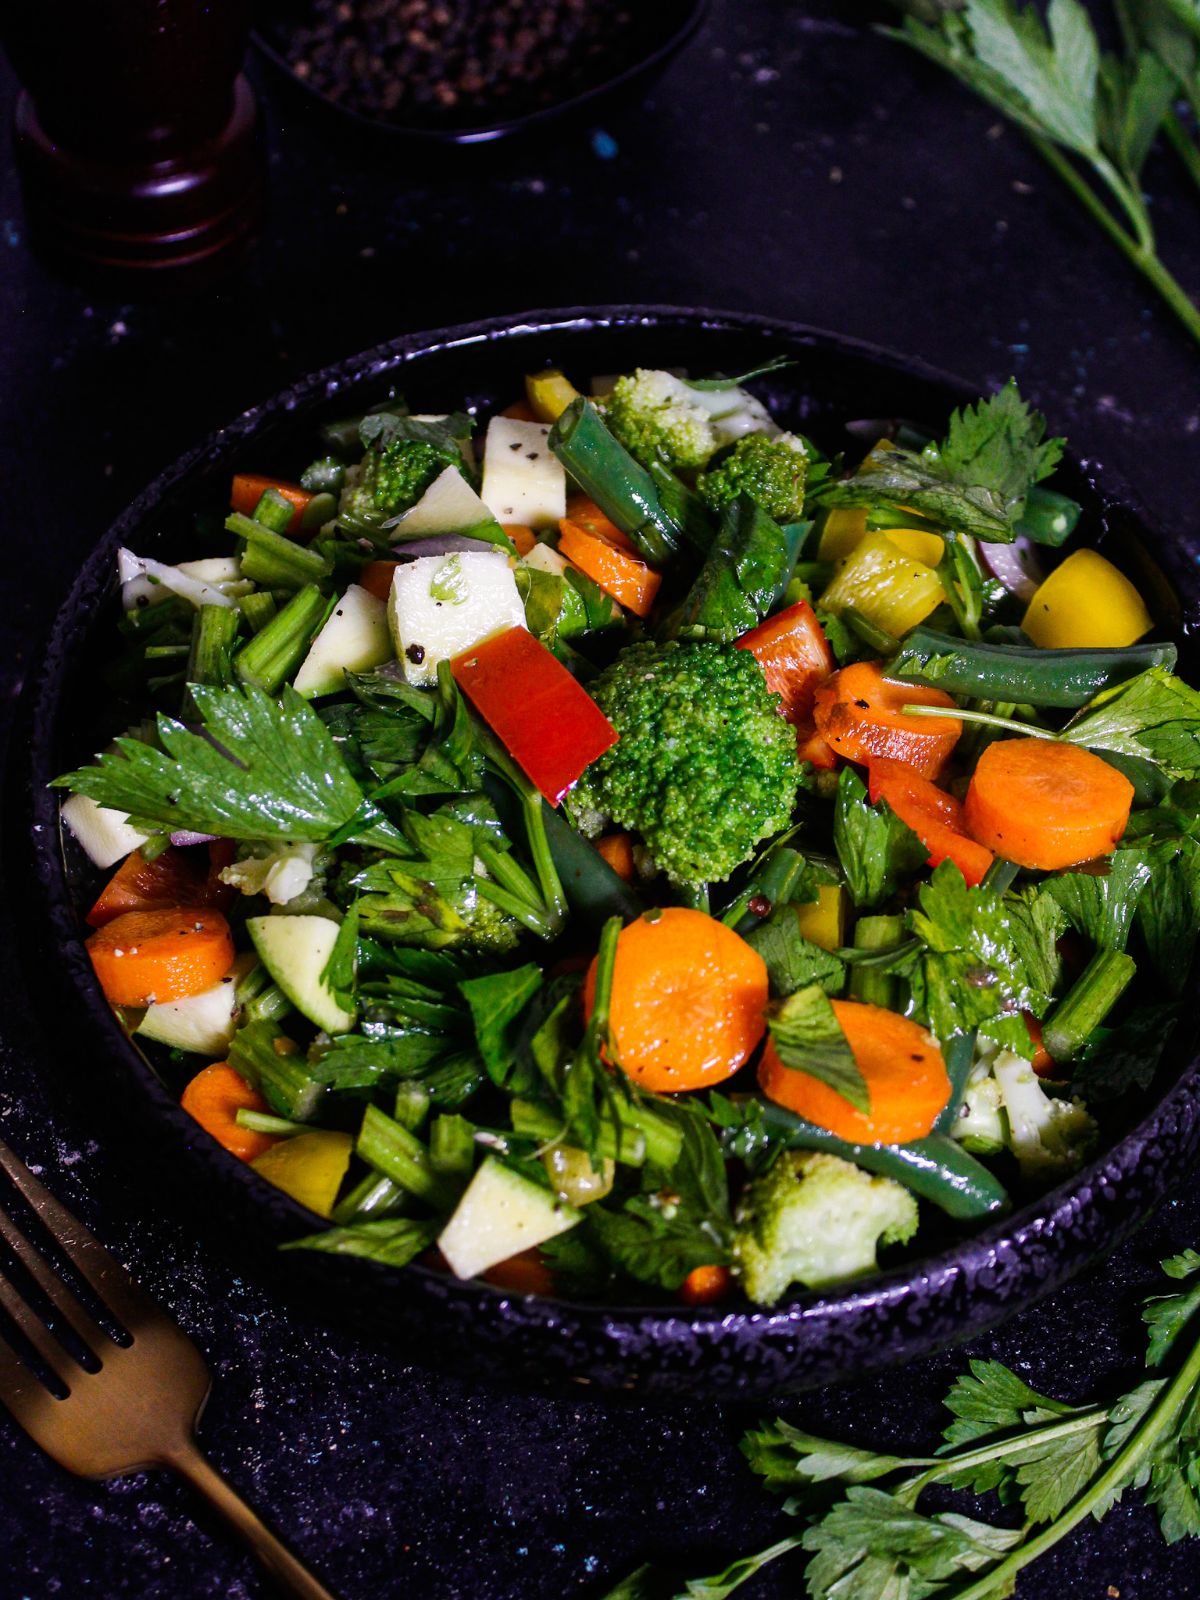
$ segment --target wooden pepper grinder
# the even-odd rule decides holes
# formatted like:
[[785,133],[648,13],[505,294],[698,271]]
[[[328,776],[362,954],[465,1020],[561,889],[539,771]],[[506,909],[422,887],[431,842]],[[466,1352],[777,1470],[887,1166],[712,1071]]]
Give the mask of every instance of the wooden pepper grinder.
[[253,93],[241,70],[250,24],[249,0],[6,0],[0,8],[0,32],[23,88],[16,107],[16,144],[30,224],[47,245],[98,266],[176,278],[210,267],[245,239],[260,213],[263,165]]

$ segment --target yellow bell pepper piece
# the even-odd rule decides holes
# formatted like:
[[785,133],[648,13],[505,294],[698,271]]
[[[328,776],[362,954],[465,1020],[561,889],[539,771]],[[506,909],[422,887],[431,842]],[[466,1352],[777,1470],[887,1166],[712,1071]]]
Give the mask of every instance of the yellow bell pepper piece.
[[548,369],[538,373],[526,375],[525,384],[527,400],[538,421],[552,424],[580,393],[558,369]]
[[844,946],[847,916],[845,893],[840,886],[823,885],[819,887],[817,900],[795,907],[799,932],[802,937],[826,950],[835,950]]
[[865,507],[833,507],[827,512],[817,552],[818,559],[823,562],[837,562],[848,556],[862,541],[866,534],[866,524],[867,512]]
[[868,532],[849,556],[838,566],[833,580],[821,597],[820,604],[827,610],[835,613],[850,605],[879,628],[899,639],[922,621],[944,600],[944,591],[933,568],[905,553],[887,531]]
[[1021,626],[1034,644],[1042,648],[1121,648],[1132,644],[1153,628],[1153,621],[1137,589],[1109,560],[1091,549],[1079,549],[1066,558],[1039,586],[1029,603]]
[[272,1184],[319,1215],[327,1218],[331,1212],[349,1164],[353,1141],[349,1134],[322,1130],[284,1138],[252,1162],[252,1167]]

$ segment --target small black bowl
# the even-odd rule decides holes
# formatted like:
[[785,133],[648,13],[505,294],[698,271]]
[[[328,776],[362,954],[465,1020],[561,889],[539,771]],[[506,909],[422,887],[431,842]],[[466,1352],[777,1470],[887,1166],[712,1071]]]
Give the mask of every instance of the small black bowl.
[[285,0],[263,0],[257,12],[253,43],[263,56],[313,103],[335,113],[358,128],[396,141],[446,149],[482,145],[543,131],[548,123],[591,116],[604,104],[629,97],[647,87],[697,29],[707,8],[707,0],[659,0],[645,11],[636,54],[601,80],[557,102],[509,115],[497,114],[480,121],[469,121],[469,109],[460,121],[396,121],[375,117],[336,100],[296,73],[281,42],[296,9]]
[[[60,1075],[98,1090],[125,1158],[145,1169],[149,1152],[158,1161],[150,1205],[169,1193],[184,1225],[208,1233],[222,1248],[255,1249],[283,1292],[318,1314],[394,1335],[416,1356],[485,1375],[560,1386],[570,1382],[668,1397],[702,1391],[712,1400],[755,1397],[827,1383],[918,1356],[979,1332],[1058,1286],[1117,1242],[1159,1204],[1200,1147],[1200,1066],[1195,1013],[1180,1025],[1146,1114],[1081,1174],[1007,1218],[876,1277],[829,1292],[805,1294],[775,1309],[610,1306],[511,1296],[416,1264],[400,1271],[310,1252],[278,1253],[275,1244],[313,1229],[317,1219],[216,1146],[181,1109],[155,1062],[124,1035],[93,979],[79,919],[96,883],[73,842],[61,836],[51,777],[88,757],[103,735],[94,673],[110,642],[115,600],[114,550],[121,544],[169,561],[197,552],[196,511],[223,507],[234,470],[295,473],[311,455],[318,422],[366,408],[395,386],[423,410],[504,404],[518,393],[522,374],[551,363],[583,376],[645,364],[737,373],[782,353],[795,363],[765,380],[767,399],[784,421],[828,438],[852,418],[900,416],[938,426],[973,390],[914,361],[800,326],[740,314],[635,307],[535,313],[401,337],[312,376],[241,416],[176,463],[129,508],[84,564],[55,625],[25,705],[29,758],[21,819],[5,830],[14,868],[26,872],[30,904],[42,910],[42,939],[31,946],[30,980],[39,992],[41,1015],[61,1027]],[[1165,541],[1088,461],[1072,458],[1060,469],[1062,486],[1085,504],[1085,528],[1134,576],[1164,625],[1180,638],[1189,675],[1200,605],[1197,545]]]

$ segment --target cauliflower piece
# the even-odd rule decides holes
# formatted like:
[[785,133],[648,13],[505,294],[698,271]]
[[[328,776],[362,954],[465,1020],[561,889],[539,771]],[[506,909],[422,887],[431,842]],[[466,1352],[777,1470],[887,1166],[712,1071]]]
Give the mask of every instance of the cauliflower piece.
[[803,513],[808,457],[804,442],[793,434],[783,432],[770,439],[759,432],[743,436],[711,469],[700,474],[696,486],[700,495],[712,509],[718,512],[740,493],[745,493],[776,521],[782,523],[798,521]]
[[751,653],[718,643],[640,643],[628,647],[589,686],[590,695],[618,731],[618,742],[587,768],[567,799],[570,814],[582,832],[599,833],[607,819],[640,835],[655,861],[675,883],[722,881],[752,854],[757,842],[789,825],[802,773],[792,728],[777,714],[777,702]]
[[318,845],[297,840],[274,848],[266,844],[246,846],[240,858],[221,870],[220,879],[248,895],[264,894],[275,905],[286,905],[305,892],[313,880]]
[[917,1202],[909,1191],[890,1178],[870,1175],[847,1161],[827,1153],[785,1151],[764,1175],[749,1183],[740,1203],[733,1247],[734,1263],[747,1296],[757,1304],[773,1305],[796,1281],[812,1289],[877,1271],[877,1248],[907,1241],[916,1231],[919,1219]]
[[991,1155],[1003,1150],[1007,1143],[1007,1131],[999,1084],[994,1077],[988,1060],[979,1060],[973,1067],[969,1076],[958,1115],[950,1132],[954,1138],[973,1154]]
[[674,470],[693,470],[704,466],[718,449],[751,432],[773,435],[779,431],[764,407],[753,395],[735,385],[701,389],[664,370],[639,368],[635,373],[618,378],[603,404],[604,417],[612,431],[631,453],[646,465],[661,461]]
[[991,1068],[1005,1111],[1008,1128],[1007,1144],[1017,1159],[1024,1177],[1041,1185],[1069,1176],[1083,1165],[1095,1143],[1098,1129],[1094,1120],[1082,1101],[1060,1099],[1048,1096],[1028,1061],[1014,1053],[1003,1049],[995,1057]]

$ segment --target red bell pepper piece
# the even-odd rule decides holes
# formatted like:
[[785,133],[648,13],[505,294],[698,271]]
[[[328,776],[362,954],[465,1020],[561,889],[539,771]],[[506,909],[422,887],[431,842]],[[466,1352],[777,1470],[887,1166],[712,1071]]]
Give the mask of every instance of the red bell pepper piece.
[[958,866],[967,884],[973,886],[981,882],[994,858],[989,850],[966,835],[963,824],[963,809],[960,802],[904,763],[879,757],[869,764],[869,798],[872,804],[884,800],[891,809],[917,836],[930,851],[928,864],[932,869],[948,858]]
[[831,675],[835,667],[833,654],[812,608],[806,601],[800,601],[760,624],[736,641],[738,648],[750,650],[763,669],[769,689],[781,695],[781,712],[787,721],[798,727],[812,725],[813,704],[818,686]]
[[525,773],[551,804],[557,805],[589,764],[617,741],[618,733],[586,692],[551,652],[525,628],[513,627],[454,657],[450,664],[455,681]]

